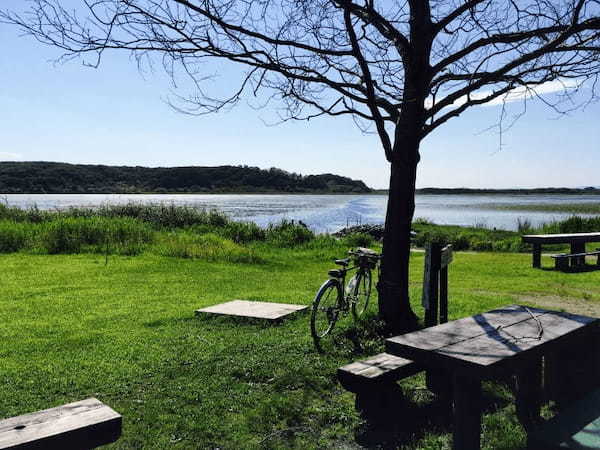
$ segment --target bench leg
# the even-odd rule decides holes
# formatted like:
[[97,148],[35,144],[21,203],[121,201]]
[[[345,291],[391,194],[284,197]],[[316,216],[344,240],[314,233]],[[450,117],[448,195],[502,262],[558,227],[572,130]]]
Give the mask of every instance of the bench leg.
[[542,360],[540,358],[532,361],[523,362],[517,370],[516,414],[519,420],[527,432],[531,430],[540,420],[541,395],[542,391]]
[[482,399],[481,384],[481,380],[463,376],[456,374],[453,379],[454,415],[453,440],[452,450],[480,450],[481,417],[481,403]]
[[[585,248],[585,243],[571,243],[571,254],[584,253],[585,253],[586,249]],[[571,258],[571,266],[574,267],[579,267],[585,265],[585,256],[583,257],[579,257]]]
[[431,369],[426,371],[426,385],[429,391],[430,391],[442,399],[451,399],[452,391],[452,378],[450,374],[442,370],[438,369]]
[[556,270],[565,271],[569,268],[569,265],[568,258],[564,257],[562,258],[555,258],[555,268]]
[[399,420],[404,402],[404,397],[400,386],[394,382],[383,382],[356,393],[356,400],[355,404],[356,408],[367,422],[372,425],[384,425],[392,423]]
[[547,400],[553,400],[559,410],[565,407],[574,400],[597,388],[600,383],[600,334],[596,330],[595,334],[587,335],[576,345],[563,346],[544,357],[544,386]]
[[541,266],[541,244],[533,244],[532,263],[533,268],[540,268]]

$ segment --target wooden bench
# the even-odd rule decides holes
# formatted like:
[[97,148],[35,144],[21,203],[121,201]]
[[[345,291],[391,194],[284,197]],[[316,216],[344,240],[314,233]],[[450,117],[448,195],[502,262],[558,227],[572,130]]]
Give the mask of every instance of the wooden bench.
[[345,389],[356,394],[356,407],[369,422],[379,422],[396,419],[393,409],[400,406],[402,393],[396,382],[404,378],[414,375],[422,370],[417,364],[410,360],[385,353],[381,353],[367,359],[354,362],[339,368],[337,372],[337,378]]
[[600,388],[565,409],[557,415],[540,426],[528,436],[528,447],[533,450],[583,449],[600,449]]
[[555,268],[562,271],[567,270],[571,267],[573,268],[585,266],[585,256],[597,256],[597,266],[600,266],[600,248],[595,251],[589,252],[585,252],[570,254],[563,253],[551,256],[555,261]]
[[394,383],[399,380],[414,375],[422,370],[411,360],[384,353],[379,354],[364,360],[354,362],[337,369],[337,377],[343,387],[350,392],[357,393],[378,389],[383,384]]
[[89,449],[114,442],[121,436],[122,422],[122,417],[112,409],[95,398],[89,398],[85,400],[4,420],[0,420],[0,449],[23,450],[59,449],[64,450]]
[[572,254],[585,253],[585,249],[586,243],[593,242],[600,242],[600,232],[594,232],[592,233],[575,233],[557,234],[535,235],[522,235],[522,242],[531,244],[533,249],[532,256],[533,257],[532,264],[534,268],[540,268],[541,266],[542,245],[561,244],[570,244],[570,253]]

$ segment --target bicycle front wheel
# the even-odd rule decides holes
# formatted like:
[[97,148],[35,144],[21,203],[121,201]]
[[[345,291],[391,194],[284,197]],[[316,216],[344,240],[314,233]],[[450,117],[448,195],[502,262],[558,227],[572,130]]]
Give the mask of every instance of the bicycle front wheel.
[[361,316],[364,312],[367,309],[371,293],[371,287],[372,283],[370,270],[366,269],[358,272],[355,277],[355,284],[353,292],[352,307],[352,312],[355,319]]
[[339,281],[332,279],[328,279],[319,289],[313,302],[311,317],[311,334],[318,349],[320,339],[329,334],[335,325],[340,311],[340,301],[342,293]]

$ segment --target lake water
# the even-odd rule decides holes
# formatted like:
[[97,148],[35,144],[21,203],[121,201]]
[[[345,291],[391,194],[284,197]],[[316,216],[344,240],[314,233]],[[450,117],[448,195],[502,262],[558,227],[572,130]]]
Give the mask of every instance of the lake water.
[[[285,219],[301,220],[316,232],[333,232],[349,224],[368,223],[380,224],[384,222],[387,197],[383,195],[247,195],[229,194],[225,195],[183,194],[170,195],[156,194],[143,195],[125,194],[0,194],[0,201],[6,201],[9,205],[26,208],[34,205],[41,209],[62,209],[70,207],[91,207],[108,203],[121,204],[132,202],[187,205],[199,208],[220,210],[235,220],[252,221],[264,226]],[[518,219],[527,219],[535,225],[545,222],[570,217],[570,213],[536,212],[492,208],[491,204],[550,204],[599,203],[600,197],[593,195],[417,195],[415,217],[424,218],[438,224],[467,225],[481,225],[512,230],[516,229]]]

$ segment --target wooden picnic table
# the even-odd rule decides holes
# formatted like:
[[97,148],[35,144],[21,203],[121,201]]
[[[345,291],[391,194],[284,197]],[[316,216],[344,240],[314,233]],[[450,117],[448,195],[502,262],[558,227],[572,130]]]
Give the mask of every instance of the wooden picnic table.
[[577,346],[584,342],[588,345],[598,337],[600,319],[561,312],[511,305],[484,313],[398,336],[386,340],[386,353],[410,359],[430,371],[445,375],[447,379],[452,380],[452,393],[454,404],[453,448],[463,450],[480,449],[481,409],[481,381],[509,374],[517,376],[516,408],[518,417],[526,429],[530,429],[539,419],[541,401],[542,370],[542,356],[554,356],[555,352],[568,346]]
[[553,244],[570,244],[572,254],[585,253],[585,245],[589,242],[600,242],[600,232],[595,232],[591,233],[579,233],[557,234],[533,235],[522,235],[522,241],[526,243],[532,244],[533,248],[532,261],[532,265],[535,269],[541,267],[541,257],[542,245]]

